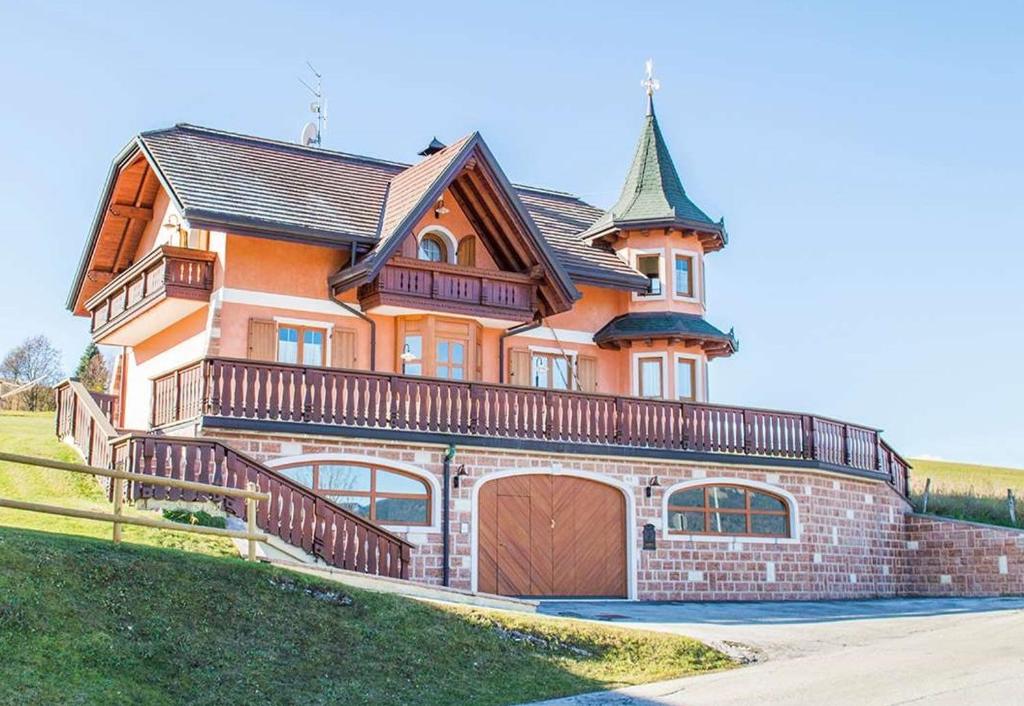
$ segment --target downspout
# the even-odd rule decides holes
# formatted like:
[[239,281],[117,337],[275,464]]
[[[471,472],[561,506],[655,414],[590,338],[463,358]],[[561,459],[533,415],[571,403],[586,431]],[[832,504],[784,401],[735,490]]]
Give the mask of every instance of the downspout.
[[442,584],[445,588],[450,586],[450,514],[451,490],[451,462],[457,452],[454,444],[449,444],[444,454],[443,461],[443,487],[442,496],[443,500],[442,515]]
[[511,336],[523,333],[539,327],[543,324],[543,319],[538,315],[533,321],[515,326],[508,329],[501,334],[499,338],[499,378],[498,383],[505,384],[505,339]]
[[[363,312],[342,301],[335,295],[333,286],[329,286],[329,298],[335,303],[359,318],[368,323],[370,330],[370,364],[369,369],[371,372],[376,371],[376,323],[367,315]],[[356,244],[353,240],[350,258],[350,266],[355,264],[356,258]]]

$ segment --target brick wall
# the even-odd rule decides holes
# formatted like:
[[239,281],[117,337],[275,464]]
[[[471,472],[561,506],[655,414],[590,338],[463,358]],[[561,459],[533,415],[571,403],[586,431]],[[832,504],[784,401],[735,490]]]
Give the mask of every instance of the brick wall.
[[905,590],[908,595],[941,596],[982,596],[1024,594],[1024,531],[919,515],[908,515],[905,520],[907,536]]
[[[905,545],[903,517],[908,508],[885,484],[825,473],[736,466],[550,454],[460,447],[453,465],[465,464],[468,475],[452,494],[451,580],[454,587],[471,589],[473,572],[472,541],[474,488],[493,473],[507,470],[591,474],[610,479],[623,487],[634,508],[631,556],[636,578],[632,596],[643,599],[672,600],[732,600],[854,598],[900,595]],[[672,485],[685,480],[723,478],[761,482],[793,497],[800,527],[798,540],[738,541],[666,537],[663,528],[663,498]],[[326,437],[207,432],[262,460],[316,453],[349,454],[412,464],[441,478],[444,447]],[[416,530],[401,533],[416,545],[412,579],[439,584],[441,580],[441,535],[439,531]],[[657,550],[641,550],[642,527],[648,522],[658,527]],[[649,477],[657,475],[660,485],[648,499],[643,492]]]

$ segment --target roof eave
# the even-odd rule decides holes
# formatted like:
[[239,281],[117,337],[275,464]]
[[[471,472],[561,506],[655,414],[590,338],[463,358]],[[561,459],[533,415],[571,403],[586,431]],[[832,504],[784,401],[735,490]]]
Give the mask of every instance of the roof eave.
[[649,288],[649,279],[641,275],[635,277],[628,275],[615,273],[597,268],[587,268],[571,266],[566,268],[575,283],[629,291],[642,292]]
[[92,221],[89,237],[81,253],[75,276],[65,304],[66,309],[73,312],[85,278],[88,265],[102,225],[107,206],[113,194],[119,172],[141,150],[141,141],[136,135],[120,150],[112,161],[105,180],[102,194]]
[[321,246],[337,246],[354,243],[371,248],[377,241],[374,237],[354,233],[307,227],[295,224],[289,224],[201,209],[185,208],[182,214],[191,227],[229,232],[233,234],[292,241]]
[[632,219],[621,219],[613,218],[593,230],[588,229],[579,235],[582,240],[591,241],[618,231],[664,228],[670,228],[680,230],[691,230],[721,236],[724,245],[728,240],[727,233],[722,223],[706,222],[672,216],[667,216],[662,218]]

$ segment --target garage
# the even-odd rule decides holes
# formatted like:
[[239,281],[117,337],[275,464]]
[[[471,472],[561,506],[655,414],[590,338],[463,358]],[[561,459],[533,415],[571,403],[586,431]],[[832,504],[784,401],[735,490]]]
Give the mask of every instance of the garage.
[[589,479],[563,475],[529,474],[504,477],[484,483],[479,492],[478,537],[478,591],[502,595],[526,597],[627,597],[626,506],[624,495],[617,488]]

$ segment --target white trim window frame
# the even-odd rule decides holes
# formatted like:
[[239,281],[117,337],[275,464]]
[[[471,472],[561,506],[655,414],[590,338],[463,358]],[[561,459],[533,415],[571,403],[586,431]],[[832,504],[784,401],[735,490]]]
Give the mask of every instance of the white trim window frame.
[[[671,293],[674,301],[703,304],[703,260],[700,251],[679,248],[672,248],[671,253],[672,285]],[[677,294],[676,281],[676,261],[679,256],[690,258],[690,271],[689,276],[691,293],[689,296]]]
[[[672,357],[673,365],[672,373],[673,377],[672,398],[681,401],[707,402],[706,371],[707,367],[702,356],[696,354],[675,352]],[[693,398],[683,398],[678,396],[678,379],[679,363],[684,360],[693,364],[692,386]]]
[[[323,367],[329,367],[329,363],[332,359],[333,331],[335,325],[329,322],[323,321],[308,320],[299,318],[289,317],[273,316],[273,320],[276,326],[278,332],[282,326],[303,328],[310,329],[321,329],[324,333],[324,338]],[[301,360],[297,364],[302,365]]]
[[659,278],[661,289],[660,294],[649,294],[634,292],[631,295],[633,301],[662,301],[666,299],[666,252],[664,248],[652,248],[648,249],[631,249],[630,256],[633,267],[639,272],[639,258],[646,256],[658,256],[659,260]]
[[447,257],[445,261],[448,264],[457,264],[457,252],[458,240],[451,231],[444,227],[436,224],[423,228],[416,236],[417,249],[416,258],[420,259],[419,255],[420,243],[425,236],[432,234],[439,237],[445,241],[445,248]]
[[661,363],[661,396],[657,398],[653,397],[647,399],[671,399],[668,393],[668,372],[669,358],[667,352],[634,352],[631,357],[631,378],[632,392],[633,396],[642,397],[640,386],[640,359],[658,359]]

